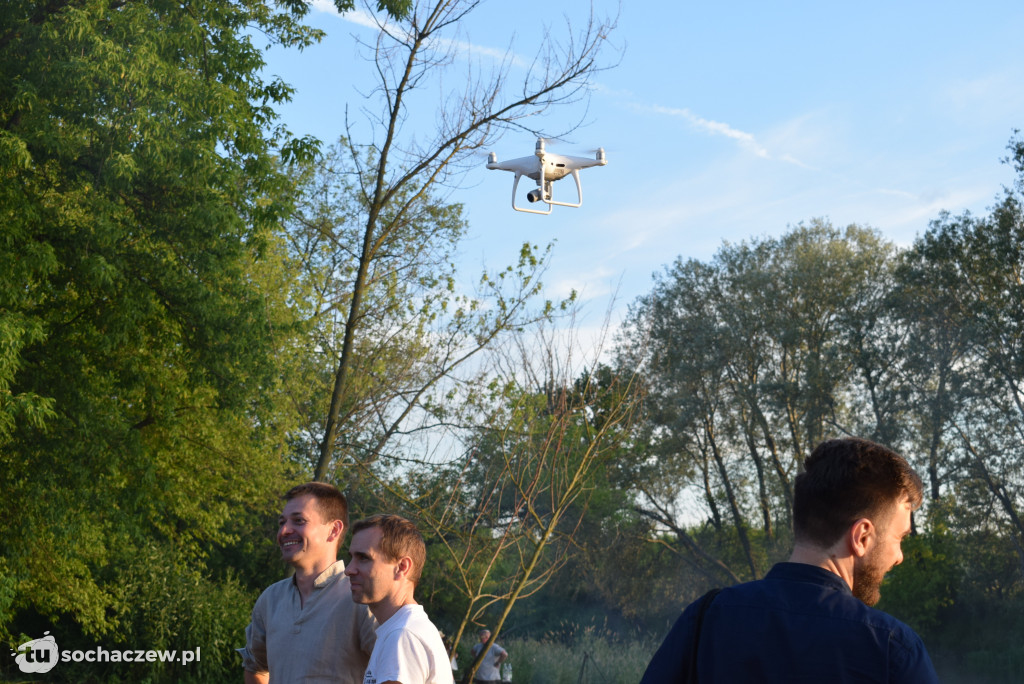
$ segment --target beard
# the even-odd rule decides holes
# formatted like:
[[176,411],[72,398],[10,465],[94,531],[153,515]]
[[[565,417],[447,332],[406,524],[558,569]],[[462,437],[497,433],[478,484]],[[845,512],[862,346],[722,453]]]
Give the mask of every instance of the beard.
[[852,594],[868,606],[874,606],[880,599],[880,588],[886,573],[892,568],[885,568],[880,561],[878,553],[870,553],[864,557],[860,565],[854,568]]

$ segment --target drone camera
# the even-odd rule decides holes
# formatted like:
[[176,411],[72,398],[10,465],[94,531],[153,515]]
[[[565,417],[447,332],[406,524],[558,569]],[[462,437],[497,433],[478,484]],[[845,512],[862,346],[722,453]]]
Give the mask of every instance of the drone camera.
[[531,191],[527,195],[527,199],[530,203],[534,203],[542,199],[542,193],[539,187]]

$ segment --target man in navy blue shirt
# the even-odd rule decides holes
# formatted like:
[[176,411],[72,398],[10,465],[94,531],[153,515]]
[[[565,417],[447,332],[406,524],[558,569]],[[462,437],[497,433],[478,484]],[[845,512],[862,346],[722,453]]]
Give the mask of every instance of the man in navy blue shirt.
[[708,601],[696,601],[683,612],[648,666],[641,684],[672,682],[880,682],[925,684],[939,681],[921,639],[908,626],[871,606],[878,602],[883,575],[902,561],[901,541],[911,532],[911,513],[922,503],[922,480],[902,457],[881,445],[853,438],[826,441],[816,448],[795,481],[793,519],[795,543],[789,562],[776,564],[763,579],[724,589]]

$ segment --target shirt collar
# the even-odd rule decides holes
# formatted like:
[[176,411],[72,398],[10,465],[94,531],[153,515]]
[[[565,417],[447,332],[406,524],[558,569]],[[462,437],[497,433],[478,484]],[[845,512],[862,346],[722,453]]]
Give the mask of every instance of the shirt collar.
[[829,587],[853,595],[849,585],[838,575],[827,569],[805,563],[784,562],[775,564],[764,579],[811,583]]
[[[322,589],[331,585],[335,582],[344,577],[344,572],[345,566],[343,561],[338,560],[317,576],[314,581],[313,586],[314,591]],[[292,578],[292,587],[297,589],[294,576]]]

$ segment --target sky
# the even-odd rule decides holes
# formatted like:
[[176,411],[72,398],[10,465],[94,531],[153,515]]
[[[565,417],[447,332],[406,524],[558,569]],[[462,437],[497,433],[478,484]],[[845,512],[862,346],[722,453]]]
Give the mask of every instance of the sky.
[[[653,276],[678,258],[708,261],[724,243],[777,235],[800,223],[823,217],[840,227],[853,223],[874,228],[899,245],[909,245],[942,210],[983,214],[1013,177],[1012,167],[1000,162],[1015,128],[1024,128],[1024,42],[1019,37],[1024,7],[1019,1],[931,2],[707,2],[636,0],[621,4],[594,0],[596,14],[619,16],[606,55],[615,66],[594,76],[589,101],[540,122],[554,131],[581,117],[585,124],[550,150],[570,155],[603,146],[609,165],[582,171],[583,207],[557,207],[547,216],[518,213],[510,205],[513,175],[503,171],[471,170],[448,199],[464,204],[470,227],[457,264],[468,273],[513,262],[522,242],[555,243],[544,295],[555,300],[576,289],[583,307],[582,326],[599,327],[610,309],[614,327],[630,302],[651,290]],[[358,134],[374,68],[359,52],[355,40],[372,41],[376,33],[361,14],[338,15],[325,0],[316,0],[307,21],[328,33],[323,43],[301,52],[271,49],[266,71],[297,88],[293,101],[279,109],[283,121],[295,134],[311,134],[328,143],[343,133],[346,111]],[[591,5],[581,1],[492,0],[481,5],[458,26],[460,53],[477,60],[512,49],[524,62],[532,58],[547,27],[552,41],[564,36],[567,19],[576,27],[586,20]],[[509,133],[493,147],[500,160],[531,155],[536,140],[525,133]],[[429,126],[436,114],[427,104],[414,113],[412,124]],[[576,197],[571,178],[555,184],[556,199]]]

